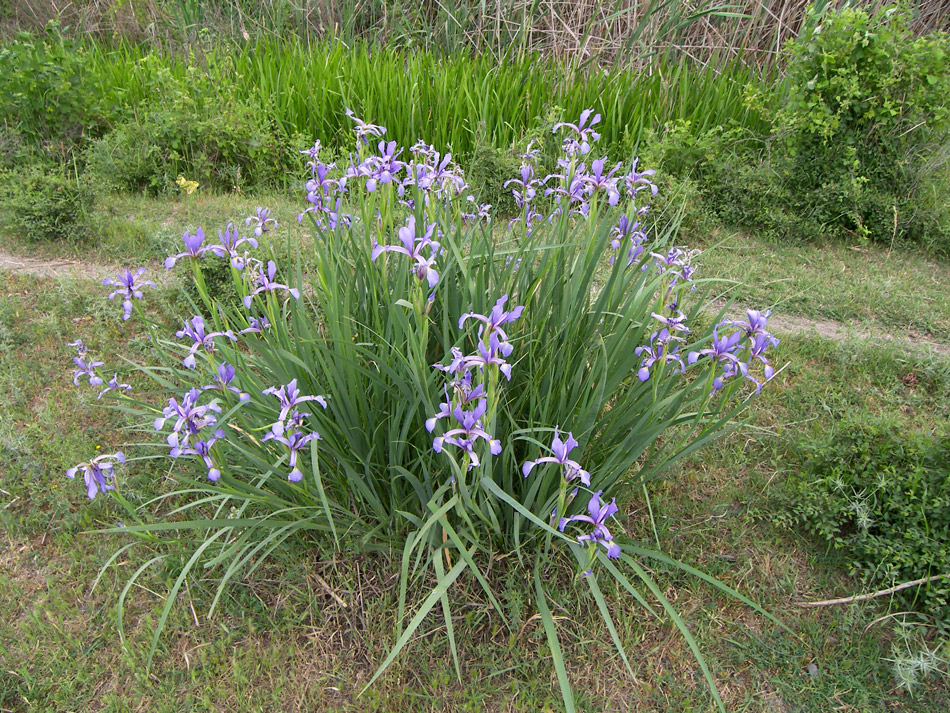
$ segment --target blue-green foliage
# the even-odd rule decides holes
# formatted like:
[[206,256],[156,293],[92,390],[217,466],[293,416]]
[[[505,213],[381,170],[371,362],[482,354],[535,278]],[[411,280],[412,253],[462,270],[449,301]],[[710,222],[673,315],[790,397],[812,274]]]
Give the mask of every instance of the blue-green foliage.
[[[705,579],[748,604],[742,595],[638,542],[643,532],[624,537],[616,520],[568,524],[558,520],[635,496],[670,463],[729,430],[757,387],[746,378],[772,377],[764,315],[750,312],[748,325],[720,322],[717,343],[697,318],[704,304],[689,262],[694,254],[677,245],[678,210],[646,214],[652,175],[627,164],[606,176],[581,159],[579,140],[595,142],[595,129],[567,128],[561,176],[532,177],[531,208],[509,229],[463,216],[479,208],[468,201],[459,169],[426,146],[412,148],[413,160],[401,163],[383,142],[378,156],[365,144],[345,180],[312,153],[306,219],[314,225],[314,254],[275,255],[268,247],[264,212],[249,221],[262,231],[259,251],[233,242],[230,255],[187,236],[188,249],[165,265],[190,262],[197,286],[196,310],[174,340],[163,325],[149,324],[158,364],[142,365],[167,408],[154,427],[163,432],[156,455],[177,458],[179,488],[158,500],[176,504],[154,516],[132,510],[123,532],[148,538],[171,529],[193,553],[167,598],[154,643],[185,578],[198,562],[220,577],[212,608],[235,575],[247,576],[278,546],[311,546],[347,554],[377,549],[401,551],[400,632],[377,677],[405,646],[429,611],[440,603],[453,656],[457,654],[447,591],[462,573],[478,582],[503,623],[505,616],[482,569],[493,555],[513,553],[534,571],[536,596],[565,702],[573,710],[572,696],[540,573],[558,550],[577,562],[622,658],[627,658],[596,578],[614,580],[652,613],[665,609],[694,652],[709,684],[714,680],[688,629],[650,576],[648,562],[656,559]],[[511,374],[496,361],[446,373],[433,366],[487,353],[491,335],[504,341],[491,352],[506,359]],[[525,464],[557,451],[555,428],[580,442],[570,457],[581,465]],[[210,293],[202,265],[228,263],[235,291]],[[119,394],[125,408],[151,432],[156,406]],[[437,583],[411,618],[406,610],[407,591],[428,581]],[[467,313],[489,314],[495,305],[521,315],[488,328]],[[280,410],[292,383],[308,399]],[[543,187],[559,190],[560,205],[536,195]],[[228,364],[234,367],[233,382],[215,379]],[[483,389],[481,399],[462,400],[475,387]],[[270,327],[256,330],[252,319],[265,317]],[[531,174],[532,157],[526,157],[522,176]],[[618,234],[621,214],[632,228]],[[479,423],[459,429],[473,412]]]

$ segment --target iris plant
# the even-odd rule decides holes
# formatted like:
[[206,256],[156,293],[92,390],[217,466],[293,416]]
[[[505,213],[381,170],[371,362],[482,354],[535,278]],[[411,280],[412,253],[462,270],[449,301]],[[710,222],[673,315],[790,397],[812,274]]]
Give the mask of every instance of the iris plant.
[[526,461],[522,466],[522,474],[527,478],[535,466],[544,463],[555,463],[561,466],[564,479],[568,482],[574,479],[580,479],[584,485],[590,487],[590,474],[577,462],[569,458],[570,452],[579,445],[569,431],[567,440],[563,441],[560,437],[558,428],[556,426],[550,450],[554,456],[544,456],[532,461]]
[[125,457],[123,452],[119,451],[114,454],[102,454],[88,462],[79,464],[67,470],[65,475],[72,479],[81,471],[87,488],[87,495],[90,499],[94,499],[97,493],[114,489],[114,466],[116,462],[125,464]]
[[131,315],[133,305],[132,299],[141,300],[143,296],[141,288],[146,286],[155,287],[152,281],[138,279],[147,271],[143,266],[134,273],[128,269],[118,275],[115,279],[107,278],[103,280],[103,285],[117,287],[108,297],[111,301],[117,296],[121,296],[123,300],[123,321],[128,320]]
[[185,322],[184,328],[176,332],[176,336],[180,339],[187,337],[193,342],[189,348],[189,354],[183,361],[184,365],[190,369],[196,368],[196,352],[203,347],[208,354],[214,352],[214,337],[224,337],[236,342],[236,337],[231,330],[212,332],[206,331],[203,319],[200,315],[194,315],[191,320]]

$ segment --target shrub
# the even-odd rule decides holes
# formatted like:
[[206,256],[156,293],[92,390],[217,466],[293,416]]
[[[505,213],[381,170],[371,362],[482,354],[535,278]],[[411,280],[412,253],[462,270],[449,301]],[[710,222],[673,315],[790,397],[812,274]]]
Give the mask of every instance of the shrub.
[[[774,516],[782,524],[799,524],[846,558],[852,571],[862,577],[868,586],[882,587],[947,573],[950,560],[950,432],[933,437],[908,432],[887,421],[844,421],[827,439],[806,446],[807,464],[801,478],[790,483],[790,492],[781,502],[786,511]],[[927,611],[946,623],[950,608],[950,580],[943,579],[900,592],[897,596],[904,604]]]
[[[136,521],[120,531],[154,541],[154,534],[173,529],[192,554],[172,586],[154,636],[152,652],[182,583],[198,563],[220,572],[212,611],[235,575],[248,576],[275,549],[284,545],[350,553],[383,549],[402,553],[397,641],[370,684],[411,640],[426,615],[439,604],[460,677],[449,589],[463,573],[481,587],[500,622],[508,622],[485,570],[492,555],[515,552],[532,574],[531,594],[543,625],[566,707],[574,706],[544,580],[546,568],[564,557],[575,562],[623,662],[628,660],[597,579],[614,581],[651,612],[666,610],[694,652],[721,708],[710,671],[690,633],[647,569],[651,560],[686,570],[749,604],[739,593],[616,530],[616,497],[660,475],[666,465],[724,433],[773,371],[766,354],[778,342],[765,331],[767,316],[750,310],[747,322],[720,321],[712,333],[691,334],[703,304],[692,296],[692,252],[676,245],[676,220],[646,212],[655,188],[650,172],[583,159],[600,117],[587,111],[577,124],[565,124],[561,173],[541,181],[529,153],[519,174],[518,217],[501,233],[470,207],[459,167],[421,142],[403,158],[395,142],[377,141],[382,129],[357,120],[359,157],[339,179],[321,159],[319,143],[312,149],[305,218],[314,227],[314,260],[305,279],[301,262],[272,254],[263,238],[270,225],[263,212],[249,221],[263,247],[230,231],[223,242],[205,244],[203,234],[187,235],[183,252],[166,259],[167,269],[187,260],[197,279],[199,302],[173,341],[148,322],[159,365],[141,365],[168,402],[161,411],[109,383],[129,411],[165,435],[156,446],[175,460],[179,489],[158,499],[174,504],[154,522],[145,522],[124,498]],[[118,454],[79,465],[90,497],[115,487]],[[228,265],[238,299],[210,295],[202,274],[207,261]],[[116,281],[128,315],[142,296],[142,274],[127,272]],[[77,354],[77,379],[101,380],[99,364]],[[431,586],[415,613],[407,612],[408,587]],[[554,210],[544,217],[537,211],[545,185]],[[639,588],[648,589],[657,609],[645,600]]]
[[274,185],[283,174],[283,163],[290,157],[261,111],[234,102],[217,107],[201,103],[171,101],[170,105],[147,110],[141,117],[122,124],[91,146],[86,156],[88,180],[114,189],[156,193],[175,192],[178,175],[197,182],[202,188],[227,191],[248,189]]
[[107,84],[87,51],[78,43],[64,36],[57,22],[51,21],[42,36],[19,33],[14,41],[4,44],[0,51],[0,121],[16,126],[24,138],[37,145],[49,142],[62,142],[67,148],[79,145],[86,136],[97,137],[123,112],[120,100],[120,88]]
[[65,175],[61,168],[42,164],[35,164],[19,170],[5,171],[0,170],[0,206],[7,217],[7,228],[28,241],[60,241],[79,242],[91,236],[89,217],[94,201],[94,193],[91,188],[75,178]]
[[208,47],[199,57],[192,53],[181,67],[154,53],[143,57],[139,80],[150,97],[140,110],[91,145],[85,156],[89,180],[115,189],[161,193],[177,190],[176,182],[180,174],[206,189],[230,191],[273,185],[283,179],[287,167],[297,165],[298,157],[279,136],[274,122],[261,107],[246,99],[241,99],[233,75],[233,59]]
[[788,91],[776,116],[776,129],[785,136],[788,157],[781,169],[783,181],[793,190],[795,210],[829,232],[885,242],[898,238],[926,243],[930,226],[916,197],[927,190],[934,175],[926,170],[934,149],[947,143],[950,116],[946,98],[950,88],[950,35],[939,32],[915,38],[910,26],[912,14],[906,6],[891,6],[870,14],[863,9],[849,8],[811,18],[815,28],[789,43]]

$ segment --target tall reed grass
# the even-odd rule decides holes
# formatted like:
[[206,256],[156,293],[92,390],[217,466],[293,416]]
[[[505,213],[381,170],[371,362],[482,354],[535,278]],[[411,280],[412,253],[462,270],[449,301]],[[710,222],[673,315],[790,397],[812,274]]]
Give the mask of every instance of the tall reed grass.
[[[177,47],[190,47],[198,41],[203,27],[219,38],[239,43],[290,37],[312,40],[334,38],[349,44],[360,41],[448,52],[476,52],[500,57],[513,51],[524,54],[539,52],[551,57],[642,66],[645,53],[668,50],[706,62],[724,54],[743,55],[761,65],[772,66],[784,41],[797,35],[812,0],[656,0],[438,0],[313,0],[303,3],[286,0],[219,0],[211,3],[200,0],[79,0],[61,5],[39,0],[13,0],[0,18],[0,37],[22,30],[38,30],[56,16],[85,36]],[[915,29],[920,32],[950,28],[950,18],[944,0],[917,0]],[[817,0],[816,4],[839,8],[848,5],[874,10],[893,0]]]
[[183,87],[189,84],[189,67],[197,66],[214,81],[200,85],[229,89],[227,95],[259,107],[284,138],[321,139],[325,145],[341,145],[350,127],[343,110],[348,107],[389,127],[388,137],[408,145],[422,135],[460,156],[472,155],[478,134],[496,147],[507,148],[532,131],[541,129],[548,113],[576,115],[590,105],[602,113],[607,127],[602,141],[610,150],[630,155],[646,133],[671,120],[688,120],[698,129],[732,123],[756,132],[766,127],[762,117],[744,102],[746,85],[760,83],[758,71],[735,61],[720,69],[663,57],[643,71],[616,69],[592,70],[578,76],[561,63],[535,55],[513,58],[499,64],[491,56],[457,54],[446,56],[363,44],[347,47],[336,41],[311,44],[297,40],[265,40],[228,52],[213,50],[201,56],[166,54],[128,43],[112,49],[96,42],[87,47],[90,73],[121,96],[127,114],[154,103],[156,83],[169,76]]

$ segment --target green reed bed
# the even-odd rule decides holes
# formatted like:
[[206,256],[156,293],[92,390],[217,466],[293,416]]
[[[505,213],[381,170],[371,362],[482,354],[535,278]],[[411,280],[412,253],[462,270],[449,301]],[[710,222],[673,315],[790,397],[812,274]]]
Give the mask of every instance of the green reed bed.
[[[590,67],[582,72],[537,55],[503,58],[418,52],[359,43],[349,47],[337,42],[263,40],[242,46],[208,45],[185,53],[168,53],[143,45],[76,42],[53,30],[44,36],[23,36],[0,49],[0,122],[27,145],[46,147],[56,143],[61,154],[94,164],[102,181],[131,164],[148,163],[150,174],[163,173],[156,185],[165,186],[181,172],[202,179],[203,164],[218,164],[221,176],[205,180],[225,189],[275,181],[274,162],[283,170],[301,168],[296,151],[318,138],[327,147],[341,149],[348,129],[344,108],[375,117],[389,129],[388,137],[408,146],[421,136],[461,158],[471,156],[480,143],[506,150],[529,134],[549,130],[551,116],[575,116],[589,106],[602,113],[606,127],[602,145],[614,153],[629,156],[645,135],[672,120],[688,121],[698,129],[733,123],[754,133],[764,130],[763,118],[743,101],[747,85],[759,82],[756,72],[735,60],[720,69],[661,57],[639,71]],[[131,181],[129,188],[142,188],[142,182]]]

